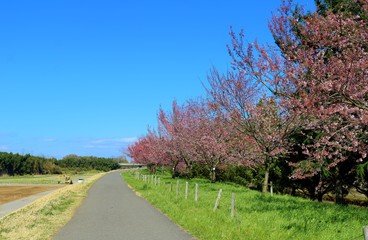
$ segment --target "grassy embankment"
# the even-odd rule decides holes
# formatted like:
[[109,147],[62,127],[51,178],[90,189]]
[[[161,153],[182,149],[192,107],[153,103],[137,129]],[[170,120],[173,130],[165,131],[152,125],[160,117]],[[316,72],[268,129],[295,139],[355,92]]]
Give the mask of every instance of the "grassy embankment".
[[[0,219],[0,239],[25,239],[29,240],[52,239],[52,236],[64,225],[71,219],[76,208],[79,206],[86,195],[88,190],[97,179],[104,175],[104,173],[88,173],[77,176],[86,179],[84,183],[77,183],[72,185],[68,185],[61,189],[39,199],[23,208]],[[11,177],[0,177],[0,183],[18,183],[22,184],[27,183],[45,183],[43,184],[55,183],[58,175],[50,175],[46,176],[33,176]]]
[[[368,224],[368,209],[354,206],[339,206],[329,203],[318,203],[305,199],[282,195],[265,195],[234,184],[217,183],[212,185],[208,180],[198,179],[189,180],[189,190],[188,199],[185,199],[185,180],[180,180],[178,197],[176,193],[176,181],[167,176],[160,176],[160,186],[138,180],[133,173],[126,172],[122,175],[129,185],[152,204],[194,236],[201,240],[218,239],[291,239],[295,240],[302,239],[338,239],[342,240],[363,239],[362,232],[362,227]],[[236,204],[235,217],[231,218],[230,213],[232,191],[236,197]],[[219,209],[213,211],[219,189],[223,189]],[[199,185],[198,203],[194,201],[195,184]],[[170,191],[170,182],[172,182],[172,191]]]

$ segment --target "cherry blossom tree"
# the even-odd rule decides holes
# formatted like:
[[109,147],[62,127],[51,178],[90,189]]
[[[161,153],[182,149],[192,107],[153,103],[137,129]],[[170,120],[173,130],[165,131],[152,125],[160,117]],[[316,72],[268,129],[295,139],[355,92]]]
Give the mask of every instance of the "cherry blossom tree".
[[210,173],[211,182],[216,182],[216,172],[219,166],[229,162],[230,147],[229,145],[231,134],[230,126],[225,124],[222,118],[218,117],[209,107],[207,102],[200,100],[198,101],[187,101],[187,108],[191,119],[190,130],[190,136],[187,136],[188,144],[192,150],[192,159],[198,164],[205,166]]
[[[168,119],[167,113],[161,108],[160,108],[158,116],[158,132],[160,136],[161,141],[160,146],[162,150],[167,156],[163,159],[165,166],[169,167],[172,171],[172,177],[175,178],[178,171],[178,167],[182,160],[182,152],[179,145],[177,139],[174,134],[176,130],[174,125],[178,122],[172,118],[176,118],[175,117]],[[177,113],[176,108],[176,103],[173,103],[173,108],[175,113]]]
[[158,115],[159,121],[159,127],[160,131],[165,133],[167,141],[170,145],[168,149],[172,161],[173,177],[178,169],[176,168],[184,163],[186,172],[180,171],[190,176],[193,164],[193,151],[192,146],[190,141],[192,132],[191,127],[192,122],[194,121],[188,109],[185,105],[179,106],[176,101],[173,101],[172,106],[171,112],[166,112],[161,108]]
[[[310,157],[305,161],[301,161],[294,175],[296,177],[305,177],[317,175],[324,171],[342,172],[341,163],[348,160],[350,156],[356,156],[356,164],[367,160],[367,143],[363,136],[367,136],[368,112],[368,26],[367,18],[368,6],[368,0],[363,0],[354,3],[355,9],[348,9],[348,11],[340,11],[341,8],[327,9],[307,14],[299,7],[297,15],[292,9],[291,2],[284,2],[278,14],[274,16],[270,24],[271,30],[285,58],[299,67],[292,72],[290,80],[296,87],[296,93],[289,99],[296,111],[303,117],[305,129],[309,130],[314,129],[310,133],[318,133],[311,143],[303,146],[305,153]],[[337,197],[341,198],[343,181],[337,179],[335,184]],[[313,137],[307,134],[307,138]],[[340,7],[345,5],[334,5]]]
[[[226,74],[221,74],[214,68],[208,77],[209,86],[207,89],[209,101],[211,102],[214,109],[221,113],[224,119],[231,122],[240,133],[251,139],[254,144],[255,152],[259,153],[258,158],[253,160],[258,164],[254,164],[263,166],[264,174],[264,179],[262,188],[262,192],[268,192],[269,174],[277,159],[279,154],[285,152],[284,141],[288,134],[291,130],[290,126],[294,119],[288,112],[284,112],[283,101],[277,99],[276,93],[281,89],[287,89],[288,87],[281,84],[283,80],[280,77],[279,66],[270,59],[274,59],[277,63],[278,58],[272,58],[268,59],[273,63],[267,65],[262,58],[255,60],[251,45],[245,53],[240,39],[233,39],[233,43],[235,54],[242,57],[243,61],[236,61],[237,70]],[[278,82],[279,86],[275,86],[274,81]],[[274,97],[268,96],[273,94]]]
[[149,169],[151,173],[156,173],[157,167],[164,165],[163,160],[166,156],[164,151],[162,151],[162,139],[160,139],[156,132],[150,129],[148,129],[147,135],[138,139],[133,145],[128,146],[127,150],[128,156],[132,158],[135,163],[146,164]]

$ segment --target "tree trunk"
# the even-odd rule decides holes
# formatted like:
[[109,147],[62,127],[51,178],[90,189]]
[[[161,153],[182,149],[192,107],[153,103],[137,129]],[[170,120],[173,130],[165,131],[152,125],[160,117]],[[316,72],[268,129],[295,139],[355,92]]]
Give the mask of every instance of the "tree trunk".
[[322,202],[323,200],[323,193],[318,192],[317,197],[318,202]]
[[269,176],[269,172],[270,170],[268,164],[266,164],[265,173],[263,184],[262,189],[262,193],[267,193],[268,191]]
[[211,175],[211,183],[215,183],[216,181],[216,174],[215,170],[210,171],[212,172]]
[[192,174],[193,176],[192,170],[193,166],[191,163],[187,168],[187,179],[191,179],[193,177]]
[[307,187],[308,195],[309,193],[309,198],[313,201],[317,199],[317,196],[315,187],[311,184]]
[[294,186],[292,186],[291,196],[296,196],[296,187]]
[[345,204],[344,197],[342,182],[340,179],[337,179],[335,185],[335,203],[338,204],[343,205]]

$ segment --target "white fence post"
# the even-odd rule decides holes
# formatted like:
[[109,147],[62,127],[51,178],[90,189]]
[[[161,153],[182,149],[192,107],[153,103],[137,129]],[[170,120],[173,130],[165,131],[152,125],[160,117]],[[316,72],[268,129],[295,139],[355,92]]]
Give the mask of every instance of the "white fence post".
[[221,188],[218,193],[218,194],[215,205],[213,211],[216,211],[217,207],[218,209],[220,198],[221,198],[222,190]]
[[234,217],[235,213],[235,194],[233,191],[232,195],[231,210],[231,217]]
[[185,199],[189,198],[188,197],[188,182],[186,182],[185,195]]
[[179,180],[177,180],[176,189],[176,196],[178,196],[179,188]]
[[272,197],[273,195],[273,184],[271,180],[270,185],[270,193]]
[[364,226],[362,230],[363,230],[363,232],[364,240],[368,240],[368,226]]

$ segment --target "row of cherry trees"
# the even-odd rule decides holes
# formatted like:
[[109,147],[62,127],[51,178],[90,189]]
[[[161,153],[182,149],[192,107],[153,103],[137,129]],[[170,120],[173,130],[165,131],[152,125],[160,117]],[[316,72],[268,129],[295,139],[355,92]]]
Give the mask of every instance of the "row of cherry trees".
[[246,42],[244,32],[237,34],[231,29],[231,43],[228,47],[232,62],[232,69],[223,74],[214,68],[208,73],[207,95],[205,99],[190,101],[180,105],[174,101],[170,111],[158,110],[158,129],[149,129],[147,134],[128,148],[129,155],[137,162],[155,166],[165,166],[172,169],[173,174],[186,173],[189,177],[193,172],[193,167],[201,166],[206,168],[212,181],[216,181],[216,173],[231,166],[242,166],[252,170],[255,176],[262,175],[262,192],[267,191],[270,180],[279,180],[283,188],[287,186],[294,190],[299,189],[306,192],[311,198],[321,200],[323,195],[328,192],[335,192],[337,204],[343,202],[343,198],[349,188],[354,187],[368,196],[368,160],[367,156],[368,146],[368,4],[367,0],[353,1],[343,0],[334,2],[316,1],[317,11],[305,13],[302,7],[293,5],[292,1],[282,1],[281,6],[269,22],[269,27],[274,37],[277,47]]

